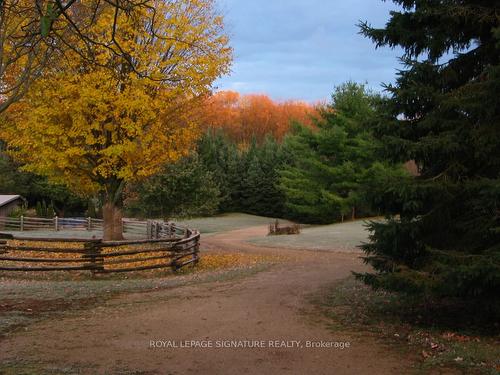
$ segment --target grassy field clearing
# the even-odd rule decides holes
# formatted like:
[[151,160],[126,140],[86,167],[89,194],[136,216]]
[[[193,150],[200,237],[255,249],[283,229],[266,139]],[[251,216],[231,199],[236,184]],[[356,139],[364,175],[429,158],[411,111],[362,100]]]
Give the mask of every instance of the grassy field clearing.
[[287,235],[269,236],[249,239],[249,242],[259,246],[300,249],[305,249],[327,251],[337,250],[348,251],[361,251],[356,247],[368,239],[368,233],[364,227],[365,220],[359,220],[355,221],[328,225],[304,227],[300,235]]
[[[276,219],[271,218],[241,213],[230,213],[228,214],[219,215],[212,217],[200,218],[196,218],[185,220],[174,221],[181,225],[197,229],[203,234],[207,234],[242,229],[255,226],[268,225]],[[279,222],[287,223],[286,219]]]
[[[271,218],[241,213],[229,213],[210,217],[186,219],[172,219],[176,224],[198,230],[203,234],[208,234],[234,230],[263,225],[268,225],[276,219]],[[91,230],[93,231],[66,229],[61,231],[47,230],[12,231],[6,230],[0,230],[0,232],[13,234],[17,236],[34,237],[75,238],[89,239],[102,237],[102,231]],[[131,239],[140,238],[141,236],[137,234],[125,233],[124,236],[127,239]],[[280,220],[281,223],[290,223],[285,220]]]

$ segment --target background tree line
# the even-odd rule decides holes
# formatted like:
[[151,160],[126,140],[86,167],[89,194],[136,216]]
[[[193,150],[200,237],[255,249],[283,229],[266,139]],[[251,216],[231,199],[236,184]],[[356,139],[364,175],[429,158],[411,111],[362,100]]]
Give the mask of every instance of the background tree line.
[[[369,91],[361,84],[348,82],[336,88],[330,103],[314,106],[301,103],[278,103],[261,96],[248,96],[241,100],[243,104],[223,105],[216,111],[213,104],[233,93],[221,92],[206,101],[202,117],[204,131],[196,144],[195,150],[176,161],[168,162],[156,173],[150,177],[128,185],[124,192],[124,206],[128,215],[143,217],[172,217],[204,216],[227,212],[241,212],[272,217],[282,217],[309,223],[328,223],[373,215],[379,212],[370,204],[377,193],[377,182],[392,174],[407,174],[400,166],[392,165],[383,159],[381,143],[373,136],[370,125],[380,107],[382,97]],[[0,187],[4,193],[17,193],[27,197],[31,205],[49,204],[58,214],[101,215],[103,201],[99,203],[99,196],[74,194],[62,184],[55,184],[32,173],[17,170],[18,165],[4,154],[0,165],[4,172]],[[232,111],[234,116],[222,117],[219,122],[211,123],[219,110]],[[262,118],[275,119],[254,127]],[[233,127],[229,121],[232,117],[236,122]],[[286,111],[294,106],[297,111]]]
[[201,123],[204,129],[220,129],[231,139],[239,143],[247,144],[254,139],[261,143],[267,136],[271,136],[277,140],[281,140],[290,131],[292,120],[307,126],[312,126],[314,117],[318,115],[318,108],[322,106],[320,102],[314,105],[305,102],[292,100],[282,101],[275,101],[263,94],[250,94],[242,95],[233,91],[219,91],[207,99],[201,109]]
[[[327,223],[372,215],[378,212],[371,206],[374,184],[388,174],[407,174],[400,165],[393,165],[383,159],[381,151],[382,144],[375,139],[369,127],[370,123],[374,118],[381,99],[379,95],[369,92],[363,85],[349,82],[338,87],[333,94],[331,103],[300,112],[299,120],[290,115],[283,135],[277,136],[276,122],[269,122],[254,129],[249,121],[244,133],[237,133],[242,125],[236,122],[234,130],[225,120],[214,125],[210,123],[212,113],[204,119],[207,129],[198,142],[196,149],[191,155],[165,167],[162,172],[145,182],[133,186],[129,189],[127,202],[131,213],[147,217],[158,216],[166,217],[208,215],[216,213],[237,211],[272,217],[286,217],[300,222]],[[275,103],[276,117],[283,116],[282,107]],[[306,111],[308,115],[306,123],[299,121]],[[256,112],[252,117],[257,120],[263,116]],[[234,106],[233,111],[240,112],[239,106]],[[255,105],[254,110],[258,112],[260,107]]]

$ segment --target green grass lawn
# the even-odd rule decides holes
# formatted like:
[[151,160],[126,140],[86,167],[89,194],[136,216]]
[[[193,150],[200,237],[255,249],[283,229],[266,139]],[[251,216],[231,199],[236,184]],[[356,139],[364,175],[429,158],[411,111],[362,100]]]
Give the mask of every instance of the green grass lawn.
[[[356,251],[356,246],[367,240],[367,232],[364,227],[364,220],[319,226],[306,226],[302,229],[302,233],[298,235],[267,236],[249,239],[249,242],[260,246],[271,247],[280,247],[317,250],[333,250]],[[241,213],[229,213],[211,217],[197,218],[181,220],[173,220],[179,225],[197,229],[203,234],[209,234],[247,228],[257,226],[266,226],[276,219]],[[28,231],[2,232],[12,233],[17,236],[36,237],[72,238],[101,238],[103,232],[97,231],[73,230],[65,230],[56,232],[51,230],[45,231]],[[126,233],[124,237],[131,239],[141,237],[135,234]],[[290,222],[280,219],[280,223],[285,224]]]
[[273,247],[280,247],[302,249],[321,250],[328,251],[332,250],[353,251],[358,251],[357,246],[368,240],[368,232],[364,226],[365,220],[359,220],[355,221],[328,225],[305,227],[299,235],[288,235],[268,236],[250,239],[249,242],[260,246]]
[[[275,219],[271,218],[241,213],[229,213],[211,217],[207,217],[179,220],[173,219],[174,222],[181,226],[185,226],[190,228],[197,229],[204,234],[228,231],[256,226],[271,224]],[[67,229],[56,232],[52,230],[33,230],[23,232],[3,230],[2,233],[11,233],[17,236],[34,237],[76,238],[101,238],[103,231],[96,231],[74,230]],[[138,238],[142,236],[130,233],[125,233],[125,237],[129,239]],[[289,223],[285,220],[279,220],[283,223]]]
[[[174,221],[181,225],[197,229],[202,233],[205,234],[228,231],[256,226],[271,224],[275,219],[271,218],[241,213],[230,213],[228,214],[224,214],[211,217],[200,218],[196,218],[185,220]],[[285,220],[279,222],[285,223]]]

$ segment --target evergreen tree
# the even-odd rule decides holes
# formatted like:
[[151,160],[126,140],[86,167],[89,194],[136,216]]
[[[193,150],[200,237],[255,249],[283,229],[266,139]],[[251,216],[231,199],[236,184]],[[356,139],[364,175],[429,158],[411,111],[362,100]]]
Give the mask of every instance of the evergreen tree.
[[213,215],[217,210],[220,200],[220,192],[212,172],[208,171],[199,160],[196,153],[173,164],[166,165],[161,173],[132,188],[127,192],[130,198],[126,202],[128,210],[133,213],[150,218],[154,217],[167,218],[174,218]]
[[285,161],[281,146],[269,135],[260,146],[254,141],[249,149],[242,157],[247,159],[246,165],[245,178],[243,184],[243,198],[242,205],[245,212],[266,216],[279,217],[283,216],[284,196],[277,186],[279,178],[278,170],[283,167]]
[[82,215],[86,209],[87,203],[87,199],[76,195],[70,192],[65,186],[52,184],[48,182],[47,178],[20,170],[21,166],[13,161],[9,156],[5,155],[2,151],[3,146],[0,146],[0,194],[18,194],[24,197],[28,202],[28,206],[37,206],[38,202],[51,202],[51,214],[48,216],[53,216],[54,212],[59,216]]
[[197,150],[200,161],[206,170],[211,172],[216,183],[220,191],[220,200],[219,209],[224,212],[238,210],[239,206],[234,202],[238,200],[238,192],[242,183],[242,178],[240,168],[240,157],[239,152],[235,143],[230,141],[228,137],[219,131],[208,130],[203,136],[198,143]]
[[[328,223],[341,220],[346,216],[352,217],[370,214],[370,209],[366,203],[364,186],[367,174],[377,161],[379,144],[375,141],[367,126],[368,122],[375,116],[375,109],[379,101],[379,97],[366,91],[364,86],[349,81],[337,88],[332,97],[332,103],[321,112],[321,118],[317,124],[317,130],[298,125],[294,134],[285,138],[285,145],[290,163],[286,165],[281,172],[280,186],[286,197],[287,214],[297,220],[316,223]],[[378,163],[378,167],[370,173],[385,172],[384,164]]]
[[277,186],[279,176],[277,171],[284,164],[284,159],[281,145],[277,143],[275,139],[269,136],[260,144],[254,139],[247,145],[238,145],[223,133],[210,130],[202,137],[198,145],[199,158],[204,167],[213,174],[221,192],[221,200],[218,211],[225,212],[244,212],[267,216],[282,216],[284,196]]
[[414,160],[420,169],[417,178],[389,175],[380,191],[379,207],[389,216],[387,222],[371,223],[371,242],[363,247],[367,255],[366,260],[377,272],[358,275],[371,286],[401,291],[427,297],[457,297],[463,301],[482,300],[476,306],[483,308],[485,302],[498,303],[500,284],[500,45],[499,1],[456,1],[400,0],[395,2],[403,8],[401,12],[393,12],[385,28],[376,30],[365,23],[361,25],[362,33],[374,41],[377,46],[401,47],[404,51],[403,59],[405,67],[398,75],[395,85],[387,87],[390,97],[385,104],[387,110],[379,117],[377,134],[384,144],[388,157],[397,161]]

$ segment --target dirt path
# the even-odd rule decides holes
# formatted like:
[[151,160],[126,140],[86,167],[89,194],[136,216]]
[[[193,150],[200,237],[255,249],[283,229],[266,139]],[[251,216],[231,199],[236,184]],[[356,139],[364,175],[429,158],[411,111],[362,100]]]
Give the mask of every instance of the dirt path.
[[[60,320],[48,320],[33,325],[1,342],[0,361],[11,361],[19,360],[52,364],[57,373],[108,374],[366,374],[400,374],[408,372],[411,364],[408,359],[382,345],[373,338],[352,334],[338,334],[328,329],[317,314],[313,314],[307,297],[339,279],[347,277],[351,271],[364,269],[357,253],[319,252],[263,248],[244,243],[243,239],[264,234],[266,227],[256,227],[205,237],[203,247],[209,251],[243,251],[261,253],[277,253],[291,257],[289,261],[249,277],[234,281],[190,285],[170,290],[128,294],[108,300],[103,306],[68,315]],[[349,342],[350,348],[307,348],[307,342]],[[215,346],[211,348],[152,347],[151,341],[155,341],[154,346],[181,346],[185,340]],[[215,348],[221,344],[265,346],[253,348]],[[259,343],[248,343],[243,340],[255,340]],[[277,347],[286,344],[293,347]]]

